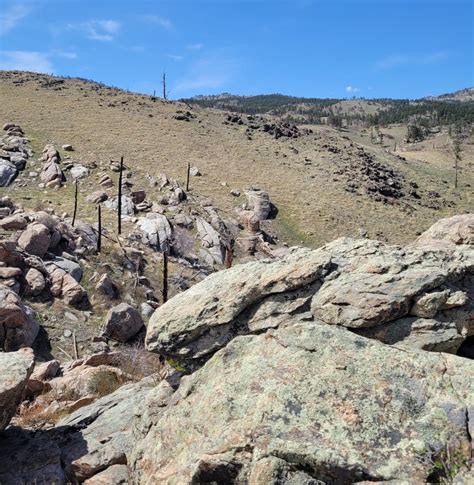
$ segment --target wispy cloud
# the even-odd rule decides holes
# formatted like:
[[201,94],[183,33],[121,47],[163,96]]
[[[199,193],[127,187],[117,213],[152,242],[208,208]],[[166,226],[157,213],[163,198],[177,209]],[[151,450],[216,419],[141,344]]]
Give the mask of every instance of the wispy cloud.
[[61,57],[61,58],[73,60],[78,58],[78,54],[76,52],[59,50],[56,49],[51,51],[51,55],[54,56]]
[[355,93],[360,92],[360,88],[349,85],[344,89],[349,93]]
[[54,69],[48,54],[34,51],[0,51],[0,69],[5,70],[17,70],[30,71],[44,73],[54,73]]
[[204,44],[200,43],[196,43],[194,44],[188,44],[186,47],[186,49],[191,50],[201,50],[204,46]]
[[0,14],[0,34],[5,34],[17,26],[19,22],[31,12],[31,7],[27,5],[23,4],[18,4],[13,6],[9,9]]
[[236,75],[240,68],[240,62],[236,59],[232,58],[221,52],[216,52],[211,55],[199,59],[192,63],[186,76],[177,82],[172,91],[182,94],[198,94],[198,91],[213,90],[224,88]]
[[141,17],[144,21],[161,27],[162,28],[169,31],[173,29],[173,24],[170,19],[158,16],[159,15],[145,15]]
[[120,22],[113,20],[91,20],[91,21],[74,24],[68,24],[68,28],[82,32],[85,37],[91,40],[95,40],[105,42],[109,42],[113,40],[121,28]]
[[405,65],[426,65],[438,63],[448,58],[451,54],[447,51],[442,50],[427,54],[410,55],[400,54],[393,54],[377,61],[375,65],[378,69],[390,69]]
[[168,54],[167,53],[167,57],[176,61],[180,61],[184,59],[184,57],[180,55]]

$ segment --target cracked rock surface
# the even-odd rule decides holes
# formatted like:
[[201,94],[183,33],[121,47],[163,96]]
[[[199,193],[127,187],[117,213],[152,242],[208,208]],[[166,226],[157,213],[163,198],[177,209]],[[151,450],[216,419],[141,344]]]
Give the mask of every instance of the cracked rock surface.
[[428,479],[436,459],[448,443],[456,443],[456,449],[467,455],[470,451],[473,419],[467,420],[474,398],[474,363],[452,355],[397,349],[356,335],[342,328],[314,323],[294,321],[290,318],[286,325],[265,334],[237,337],[192,375],[182,379],[180,387],[167,401],[167,406],[149,394],[145,413],[141,416],[132,456],[132,475],[137,483],[351,483],[358,481],[408,480],[412,483],[423,483]]

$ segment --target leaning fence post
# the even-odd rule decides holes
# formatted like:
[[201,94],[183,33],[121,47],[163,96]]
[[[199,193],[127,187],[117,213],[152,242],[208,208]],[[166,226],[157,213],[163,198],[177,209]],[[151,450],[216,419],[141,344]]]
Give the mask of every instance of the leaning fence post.
[[168,249],[166,246],[163,251],[163,272],[162,291],[162,295],[163,303],[166,303],[168,298]]
[[72,226],[74,226],[77,212],[78,194],[78,179],[76,179],[75,182],[75,193],[74,208],[72,222]]
[[101,206],[99,202],[98,207],[98,230],[97,249],[98,254],[101,250],[102,229],[101,210]]

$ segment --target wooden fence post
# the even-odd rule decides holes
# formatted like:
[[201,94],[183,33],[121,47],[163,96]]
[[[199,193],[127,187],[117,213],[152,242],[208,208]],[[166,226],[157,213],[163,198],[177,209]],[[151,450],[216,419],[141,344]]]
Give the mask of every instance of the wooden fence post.
[[78,194],[78,179],[76,179],[75,182],[75,193],[74,208],[72,221],[72,225],[74,228],[76,216],[77,212]]
[[188,161],[187,168],[186,187],[186,192],[190,191],[189,190],[190,174],[190,164]]
[[97,253],[100,253],[101,249],[102,229],[101,210],[101,206],[99,202],[98,207],[98,232],[97,249]]
[[122,189],[123,167],[123,156],[121,157],[120,166],[119,178],[118,197],[118,233],[120,236],[121,232],[121,226],[122,204]]
[[162,295],[163,303],[166,303],[168,299],[168,248],[163,249],[163,272],[162,291]]

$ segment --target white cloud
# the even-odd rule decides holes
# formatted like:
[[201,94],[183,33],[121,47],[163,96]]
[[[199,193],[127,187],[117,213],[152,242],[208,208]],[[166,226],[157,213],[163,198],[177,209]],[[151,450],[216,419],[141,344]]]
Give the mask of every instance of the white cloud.
[[180,55],[167,54],[167,57],[176,61],[180,61],[184,59],[184,57]]
[[190,44],[185,47],[189,50],[201,50],[204,46],[204,44],[200,43],[196,43],[194,44]]
[[12,7],[0,15],[0,34],[4,34],[8,32],[17,26],[20,21],[30,13],[32,7],[22,4],[17,4]]
[[427,54],[410,55],[398,54],[390,55],[376,62],[376,67],[380,69],[389,69],[400,66],[407,65],[426,65],[438,63],[448,58],[451,54],[447,51],[442,50]]
[[155,15],[146,15],[141,18],[145,21],[152,24],[157,25],[168,31],[173,29],[173,23],[169,19]]
[[344,89],[349,93],[356,93],[360,91],[360,88],[355,87],[350,85],[349,85]]
[[120,22],[113,20],[91,20],[91,21],[75,24],[68,24],[68,28],[82,32],[88,39],[106,42],[112,41],[121,28]]
[[78,56],[76,52],[65,51],[59,50],[53,50],[52,52],[51,50],[51,55],[54,56],[72,60],[78,58]]
[[15,70],[30,71],[44,73],[54,73],[54,68],[47,54],[33,51],[0,51],[0,69],[5,70]]

